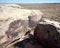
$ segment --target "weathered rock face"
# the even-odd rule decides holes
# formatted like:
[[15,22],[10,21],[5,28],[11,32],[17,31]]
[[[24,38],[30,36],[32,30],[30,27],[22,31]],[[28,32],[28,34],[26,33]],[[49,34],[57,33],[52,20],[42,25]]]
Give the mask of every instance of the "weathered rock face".
[[[14,4],[0,4],[0,36],[5,36],[0,40],[0,44],[4,43],[5,41],[7,41],[7,36],[10,38],[12,38],[13,35],[14,37],[17,36],[17,35],[14,34],[21,34],[21,35],[19,35],[19,38],[20,36],[24,36],[26,30],[27,31],[29,27],[29,24],[31,24],[32,25],[33,23],[30,23],[29,20],[28,16],[31,16],[31,18],[30,18],[31,21],[33,19],[33,22],[38,22],[41,18],[43,14],[42,14],[42,12],[38,10],[28,10],[28,9],[21,9],[23,7],[18,5],[14,5]],[[24,32],[24,33],[21,33],[21,31]],[[20,32],[20,33],[17,33],[17,32]],[[35,23],[34,24],[36,25]],[[33,16],[33,18],[32,17]],[[10,36],[10,35],[12,35]],[[31,18],[32,18],[32,19]],[[33,26],[34,27],[34,26]],[[32,28],[32,27],[31,27]],[[22,30],[21,30],[22,29]],[[7,34],[7,35],[6,35]],[[23,38],[23,37],[22,37]]]
[[55,26],[48,24],[38,24],[35,29],[34,32],[34,37],[46,47],[51,48],[60,48],[60,35],[58,31],[57,31]]
[[60,35],[58,31],[57,31],[55,26],[48,24],[39,24],[35,27],[34,34],[35,35],[33,35],[28,38],[14,44],[13,46],[19,48],[60,48]]

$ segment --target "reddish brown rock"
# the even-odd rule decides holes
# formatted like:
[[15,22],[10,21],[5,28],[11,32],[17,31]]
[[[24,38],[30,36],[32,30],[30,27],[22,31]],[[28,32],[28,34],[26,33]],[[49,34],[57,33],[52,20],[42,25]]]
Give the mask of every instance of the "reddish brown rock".
[[37,40],[41,43],[42,43],[43,46],[50,48],[60,48],[60,35],[54,26],[48,24],[46,25],[42,24],[38,24],[35,29],[34,32],[34,36],[36,39]]

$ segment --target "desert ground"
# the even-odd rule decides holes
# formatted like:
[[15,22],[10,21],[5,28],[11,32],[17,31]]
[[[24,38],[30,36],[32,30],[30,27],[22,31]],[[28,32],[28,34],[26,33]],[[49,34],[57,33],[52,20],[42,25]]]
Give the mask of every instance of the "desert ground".
[[59,21],[60,21],[59,18],[60,20],[60,4],[22,4],[20,5],[24,7],[22,8],[28,9],[32,9],[41,10],[39,11],[43,12],[44,15],[42,16],[46,17]]

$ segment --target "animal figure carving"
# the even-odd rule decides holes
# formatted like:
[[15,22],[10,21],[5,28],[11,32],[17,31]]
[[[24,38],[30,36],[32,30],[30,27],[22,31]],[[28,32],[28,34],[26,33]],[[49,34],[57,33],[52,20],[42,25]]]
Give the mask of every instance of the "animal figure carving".
[[25,36],[24,35],[28,30],[28,22],[24,20],[17,20],[13,21],[11,24],[10,22],[9,28],[6,33],[9,41],[11,39],[12,40],[16,38],[17,36],[21,38],[21,36]]

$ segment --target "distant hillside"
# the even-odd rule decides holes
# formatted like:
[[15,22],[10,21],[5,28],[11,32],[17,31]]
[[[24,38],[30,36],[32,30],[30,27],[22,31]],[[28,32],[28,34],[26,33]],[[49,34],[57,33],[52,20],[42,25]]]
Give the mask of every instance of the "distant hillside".
[[37,9],[43,12],[45,14],[43,16],[50,18],[55,20],[60,21],[60,3],[56,4],[58,3],[53,3],[55,4],[18,4],[22,6],[23,6],[24,9]]

